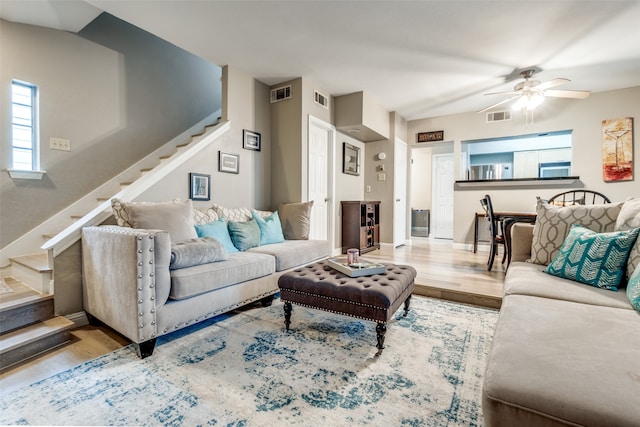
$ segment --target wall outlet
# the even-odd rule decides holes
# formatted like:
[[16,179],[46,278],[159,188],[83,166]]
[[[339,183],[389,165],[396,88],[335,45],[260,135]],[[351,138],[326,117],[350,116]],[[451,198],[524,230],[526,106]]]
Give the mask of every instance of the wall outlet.
[[366,185],[366,192],[369,193],[371,192],[371,185]]
[[70,140],[63,139],[59,138],[50,138],[50,148],[52,149],[66,151],[71,151],[71,149]]
[[377,175],[377,180],[380,181],[385,181],[386,179],[386,173],[384,172],[378,172]]

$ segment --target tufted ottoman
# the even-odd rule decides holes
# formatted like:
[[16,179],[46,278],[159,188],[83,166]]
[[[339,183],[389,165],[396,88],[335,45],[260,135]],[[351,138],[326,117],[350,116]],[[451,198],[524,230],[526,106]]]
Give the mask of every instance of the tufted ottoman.
[[383,351],[387,323],[404,302],[404,317],[407,313],[417,271],[412,266],[385,264],[387,272],[368,276],[352,278],[330,267],[326,261],[320,261],[284,274],[278,280],[281,298],[284,303],[285,324],[288,331],[291,321],[292,303],[376,322],[378,357]]

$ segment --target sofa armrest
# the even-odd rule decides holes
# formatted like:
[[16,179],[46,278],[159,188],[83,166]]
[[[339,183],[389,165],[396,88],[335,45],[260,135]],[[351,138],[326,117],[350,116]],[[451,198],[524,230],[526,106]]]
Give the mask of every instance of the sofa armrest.
[[511,229],[511,258],[512,262],[525,261],[531,258],[531,250],[533,235],[534,225],[526,223],[514,223]]
[[87,312],[127,337],[135,343],[140,343],[157,337],[156,309],[167,301],[170,287],[169,265],[171,253],[171,244],[167,231],[135,229],[113,226],[103,227],[84,227],[82,233],[83,291],[84,308]]

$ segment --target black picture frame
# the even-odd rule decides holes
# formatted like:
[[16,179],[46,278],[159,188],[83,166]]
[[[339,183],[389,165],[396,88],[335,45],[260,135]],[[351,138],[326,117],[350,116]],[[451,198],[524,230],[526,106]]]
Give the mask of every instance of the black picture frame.
[[211,176],[207,174],[193,173],[189,173],[189,199],[197,201],[209,201],[211,196]]
[[257,151],[261,151],[261,134],[257,132],[247,130],[243,130],[243,148],[248,150]]
[[350,144],[344,141],[343,146],[343,173],[356,176],[360,176],[360,148]]
[[228,173],[239,174],[239,160],[240,156],[237,154],[225,153],[219,150],[218,165],[218,171],[221,172]]

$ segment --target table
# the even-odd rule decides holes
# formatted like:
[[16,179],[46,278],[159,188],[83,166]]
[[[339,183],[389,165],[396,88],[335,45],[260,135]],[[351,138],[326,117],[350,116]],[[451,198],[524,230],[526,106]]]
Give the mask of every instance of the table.
[[[529,222],[531,223],[536,222],[536,216],[535,212],[506,212],[494,211],[493,214],[498,222],[503,222],[508,219],[512,219],[516,222]],[[480,218],[483,218],[487,216],[486,212],[482,211],[483,212],[476,212],[474,223],[473,238],[473,253],[475,254],[478,250],[478,227],[480,222]],[[511,239],[505,236],[505,245],[508,254],[509,252]],[[508,238],[510,244],[506,244]]]
[[380,274],[352,278],[330,267],[326,259],[294,270],[284,274],[277,280],[280,291],[280,297],[284,304],[285,326],[288,331],[291,321],[292,303],[307,307],[331,312],[376,322],[377,350],[376,357],[383,351],[387,323],[403,303],[405,317],[407,313],[417,271],[410,266],[385,263],[386,271]]

